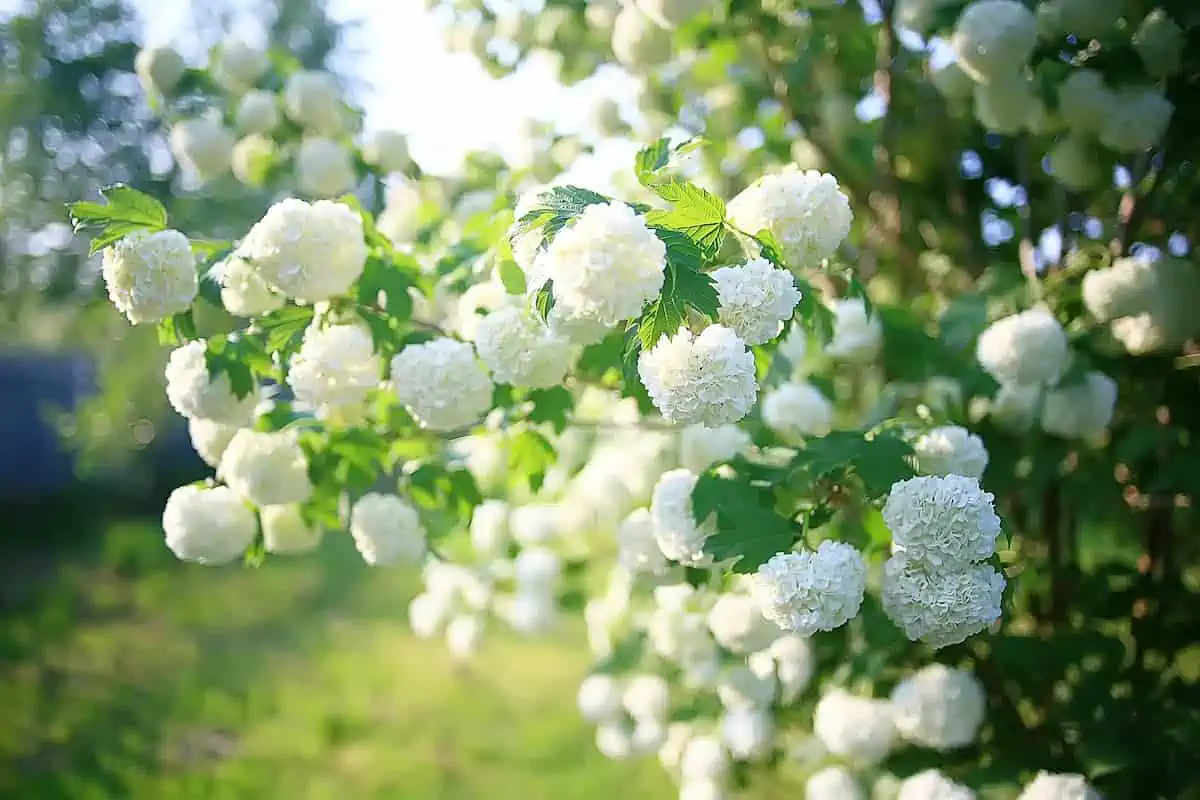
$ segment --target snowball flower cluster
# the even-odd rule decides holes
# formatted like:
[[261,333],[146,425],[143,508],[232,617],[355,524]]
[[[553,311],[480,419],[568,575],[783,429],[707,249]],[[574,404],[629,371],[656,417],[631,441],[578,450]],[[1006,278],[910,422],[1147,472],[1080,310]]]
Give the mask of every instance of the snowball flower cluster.
[[1073,69],[1059,86],[1057,92],[1058,105],[1061,115],[1072,131],[1078,134],[1098,135],[1109,116],[1114,100],[1113,94],[1107,87],[1101,74],[1094,70],[1086,68]]
[[135,58],[135,72],[144,87],[148,90],[153,90],[163,94],[167,93],[179,83],[186,69],[186,65],[179,53],[172,48],[164,46],[154,46],[141,49]]
[[300,555],[309,553],[316,549],[322,539],[322,531],[320,527],[306,522],[298,505],[270,505],[261,509],[260,514],[265,550],[270,553],[285,555]]
[[1041,421],[1042,429],[1053,435],[1069,439],[1093,439],[1103,434],[1113,417],[1118,391],[1116,381],[1101,372],[1091,371],[1086,374],[1081,382],[1055,388],[1047,393],[1043,403]]
[[631,512],[619,525],[616,532],[618,551],[617,558],[620,565],[631,572],[637,573],[660,574],[666,570],[668,564],[656,537],[654,519],[649,509],[639,508]]
[[814,800],[865,800],[866,796],[862,788],[849,770],[839,766],[829,766],[821,769],[810,776],[805,783],[805,797]]
[[1064,186],[1075,191],[1082,191],[1096,184],[1101,176],[1097,163],[1097,157],[1087,139],[1078,134],[1071,134],[1057,142],[1047,155],[1050,174]]
[[777,268],[765,259],[757,258],[739,266],[718,268],[711,273],[719,298],[719,323],[732,329],[747,345],[764,344],[777,336],[783,322],[791,317],[800,297],[793,275],[785,270]]
[[317,416],[323,418],[345,409],[353,409],[363,404],[370,392],[379,385],[381,365],[375,354],[371,334],[365,327],[357,324],[342,324],[320,327],[314,324],[306,332],[300,348],[292,358],[288,369],[287,382],[292,389],[297,401],[314,410]]
[[1132,42],[1148,74],[1157,78],[1168,78],[1179,71],[1186,46],[1186,33],[1163,9],[1159,8],[1151,11],[1142,21],[1134,34]]
[[655,65],[668,59],[671,55],[672,43],[670,34],[657,24],[632,3],[624,6],[615,19],[613,25],[611,44],[614,56],[619,63],[633,70]]
[[837,180],[831,175],[812,170],[801,170],[793,167],[778,174],[762,176],[731,200],[728,206],[729,219],[738,228],[753,236],[764,230],[770,231],[782,247],[784,260],[793,270],[814,267],[832,255],[849,234],[853,214],[847,197],[840,189]]
[[241,93],[252,87],[269,67],[269,58],[266,52],[238,40],[231,40],[221,45],[213,66],[213,77],[220,86],[233,93]]
[[711,427],[696,424],[686,426],[680,431],[679,450],[679,459],[682,467],[698,474],[705,471],[714,464],[727,461],[751,448],[752,440],[749,434],[736,425],[728,424]]
[[295,435],[290,431],[272,432],[260,432],[249,429],[241,429],[234,435],[222,456],[217,472],[218,476],[238,494],[261,506],[303,503],[311,496],[313,488],[308,476],[306,457]]
[[977,345],[977,357],[982,367],[1000,384],[1032,385],[1055,382],[1066,368],[1070,355],[1066,334],[1061,325],[1049,311],[1040,307],[1020,312],[991,324],[980,336]]
[[469,531],[472,545],[476,553],[486,558],[498,558],[503,555],[509,540],[509,525],[510,507],[505,501],[494,499],[488,499],[477,505],[473,511]]
[[964,747],[973,742],[983,721],[985,708],[985,696],[982,686],[971,672],[935,663],[928,665],[897,685],[890,696],[895,724],[901,736],[921,746],[942,750]]
[[257,527],[254,514],[242,499],[230,488],[221,486],[209,487],[187,485],[175,489],[168,498],[164,509],[162,523],[168,548],[181,560],[213,565],[228,563],[240,557],[254,541]]
[[133,324],[156,323],[190,307],[198,291],[198,281],[194,258],[187,237],[175,230],[165,230],[152,233],[134,232],[103,250],[101,270],[111,303]]
[[715,640],[725,649],[736,654],[750,654],[766,650],[780,634],[779,628],[764,617],[755,598],[748,594],[738,593],[722,593],[709,610],[706,619],[709,628]]
[[533,267],[536,277],[528,282],[530,289],[539,289],[546,279],[551,280],[555,307],[568,316],[608,326],[639,315],[644,305],[659,294],[663,284],[666,261],[665,245],[632,208],[622,202],[589,205],[572,225],[559,232],[546,250],[536,258]]
[[1113,90],[1113,101],[1109,108],[1109,113],[1100,131],[1100,141],[1107,147],[1120,153],[1139,153],[1157,144],[1165,134],[1175,108],[1159,88],[1154,86],[1130,86]]
[[1101,800],[1101,795],[1089,785],[1083,775],[1041,771],[1030,784],[1028,784],[1019,796],[1017,800]]
[[761,759],[770,753],[774,745],[775,724],[772,716],[768,710],[760,708],[728,709],[722,716],[720,725],[722,740],[734,761],[751,761]]
[[1001,530],[1001,522],[994,510],[994,495],[981,489],[977,479],[956,475],[922,476],[898,482],[892,486],[882,512],[883,520],[892,534],[894,552],[912,563],[935,571],[989,558],[995,551],[996,540]]
[[841,689],[833,689],[822,696],[814,710],[813,729],[815,735],[829,752],[863,766],[871,766],[882,760],[892,749],[896,736],[890,704],[886,701],[856,696]]
[[1011,135],[1027,129],[1037,134],[1044,123],[1045,109],[1036,91],[1036,86],[1026,74],[1019,72],[1005,72],[991,77],[987,83],[976,84],[973,91],[974,111],[981,125],[990,132]]
[[244,137],[235,144],[232,153],[232,170],[235,178],[247,186],[262,186],[278,152],[275,142],[267,134],[252,134]]
[[1110,267],[1090,270],[1084,275],[1081,285],[1082,300],[1089,313],[1101,323],[1140,313],[1152,305],[1159,284],[1157,262],[1142,258],[1126,257],[1116,259]]
[[686,469],[675,469],[664,473],[654,487],[650,509],[655,538],[662,553],[666,558],[682,564],[698,566],[709,563],[711,557],[703,552],[704,543],[715,530],[713,524],[707,520],[698,525],[692,510],[692,493],[699,478]]
[[712,0],[634,0],[635,6],[656,23],[665,28],[671,29],[680,25],[717,4]]
[[275,93],[263,90],[253,90],[246,93],[239,101],[235,114],[235,123],[238,129],[246,134],[268,134],[279,124],[279,111]]
[[411,163],[407,139],[404,134],[394,131],[382,130],[374,133],[368,140],[364,146],[363,151],[364,160],[375,166],[383,173],[394,173],[404,171]]
[[290,198],[277,203],[250,229],[237,253],[252,263],[267,284],[284,295],[309,302],[324,300],[345,293],[363,271],[367,253],[360,216],[344,204],[323,200],[312,203]]
[[884,609],[890,619],[913,641],[921,640],[935,649],[959,643],[1000,620],[1002,597],[1006,582],[1003,576],[990,566],[973,564],[955,569],[933,572],[921,568],[901,557],[892,557],[886,562],[881,596]]
[[243,258],[232,255],[213,268],[221,285],[221,301],[226,311],[237,316],[248,317],[258,316],[280,308],[284,305],[284,298],[273,292],[260,275],[256,267]]
[[296,181],[301,192],[314,197],[330,197],[342,194],[353,188],[357,179],[350,152],[335,140],[321,137],[304,138],[295,156]]
[[907,778],[901,782],[895,800],[975,800],[976,794],[967,787],[949,779],[936,769],[928,769]]
[[847,543],[825,540],[814,550],[777,554],[759,567],[752,585],[752,593],[759,603],[764,616],[783,629],[807,636],[839,627],[857,615],[866,589],[866,565],[861,553]]
[[234,393],[228,375],[221,373],[214,378],[209,373],[206,358],[206,343],[202,340],[193,340],[171,352],[165,370],[167,398],[174,409],[183,416],[189,418],[200,418],[238,426],[247,424],[252,420],[257,400],[253,392],[241,398]]
[[327,136],[334,136],[341,132],[344,125],[344,113],[341,100],[341,93],[336,79],[332,74],[322,71],[298,71],[289,77],[284,90],[285,107],[289,117],[308,131]]
[[748,413],[757,398],[754,358],[741,339],[730,329],[721,325],[711,325],[697,336],[685,327],[672,336],[665,336],[652,348],[641,353],[638,364],[639,375],[656,408],[668,421],[680,424],[698,423],[712,426],[736,422]]
[[206,116],[181,121],[173,126],[169,135],[169,146],[175,158],[193,172],[202,181],[212,180],[225,174],[230,168],[235,137],[222,123],[220,119]]
[[861,298],[849,298],[834,301],[831,306],[834,316],[834,324],[833,337],[826,347],[826,353],[835,359],[853,362],[863,362],[873,360],[878,353],[883,341],[882,324],[878,316],[868,313],[865,303]]
[[767,393],[763,401],[762,414],[764,423],[779,434],[786,436],[824,435],[832,429],[834,410],[833,404],[815,386],[800,382],[788,382]]
[[391,494],[372,492],[362,496],[352,507],[349,528],[356,547],[366,563],[372,566],[384,566],[397,562],[417,564],[426,552],[425,532],[416,509],[399,497]]
[[216,468],[227,446],[237,431],[239,427],[196,417],[188,419],[189,435],[193,448],[203,461],[211,467]]
[[423,426],[432,430],[449,430],[471,424],[479,420],[490,408],[493,388],[491,380],[469,344],[443,337],[428,342],[406,346],[391,362],[391,378],[400,401]]
[[955,56],[966,72],[982,84],[995,76],[1013,71],[1025,64],[1032,54],[1037,42],[1037,24],[1033,13],[1019,0],[978,0],[967,6],[958,20],[951,42]]
[[1194,308],[1200,300],[1200,285],[1195,278],[1195,267],[1188,260],[1170,257],[1154,259],[1129,257],[1115,260],[1109,268],[1091,270],[1083,277],[1082,290],[1084,304],[1097,320],[1110,322],[1110,331],[1129,353],[1137,355],[1179,347],[1200,330]]
[[989,460],[988,453],[981,438],[960,426],[951,425],[936,427],[918,437],[913,446],[921,472],[930,475],[955,475],[978,479],[982,477]]
[[490,312],[475,324],[474,337],[476,350],[496,382],[531,388],[547,388],[560,385],[574,357],[574,349],[568,340],[556,334],[522,308],[510,305]]

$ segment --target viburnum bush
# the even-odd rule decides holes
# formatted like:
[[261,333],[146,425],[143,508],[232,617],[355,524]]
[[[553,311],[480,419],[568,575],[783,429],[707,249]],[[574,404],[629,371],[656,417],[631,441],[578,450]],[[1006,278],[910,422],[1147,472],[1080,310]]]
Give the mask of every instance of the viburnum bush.
[[[225,105],[177,123],[171,145],[201,179],[231,170],[240,181],[278,186],[281,199],[237,241],[212,241],[174,231],[157,201],[121,185],[71,207],[77,230],[90,230],[113,305],[135,325],[154,324],[172,348],[165,389],[215,476],[172,493],[163,520],[167,544],[181,559],[211,564],[312,552],[323,536],[347,532],[367,564],[420,570],[423,588],[407,608],[411,628],[467,660],[497,621],[529,636],[558,629],[562,613],[581,609],[595,666],[579,683],[578,706],[608,758],[658,757],[686,800],[725,797],[773,774],[822,799],[1181,797],[1198,790],[1195,637],[1194,442],[1200,405],[1195,374],[1200,276],[1190,259],[1197,122],[1196,12],[1187,3],[882,0],[878,2],[548,2],[536,15],[498,4],[445,3],[449,41],[503,74],[535,50],[556,51],[563,81],[578,81],[611,57],[644,85],[636,132],[650,140],[609,194],[559,181],[543,157],[515,169],[480,156],[453,182],[419,175],[398,133],[361,140],[330,76],[283,67],[232,43],[198,76],[158,48],[139,57],[139,75],[175,109],[194,106],[179,82],[215,86]],[[231,328],[201,331],[196,309],[218,305],[241,320]],[[603,137],[626,132],[625,110],[605,103],[595,119]],[[865,84],[881,111],[847,111]],[[551,159],[586,145],[558,136],[545,151]],[[930,51],[952,59],[926,70]]]

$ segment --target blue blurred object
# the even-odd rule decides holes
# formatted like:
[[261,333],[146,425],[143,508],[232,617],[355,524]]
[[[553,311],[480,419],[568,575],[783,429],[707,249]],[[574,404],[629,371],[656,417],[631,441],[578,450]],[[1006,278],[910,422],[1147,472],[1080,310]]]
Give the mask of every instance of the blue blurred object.
[[38,353],[0,353],[0,501],[36,499],[68,487],[74,479],[73,459],[51,422],[56,411],[68,411],[96,390],[95,369],[87,357]]

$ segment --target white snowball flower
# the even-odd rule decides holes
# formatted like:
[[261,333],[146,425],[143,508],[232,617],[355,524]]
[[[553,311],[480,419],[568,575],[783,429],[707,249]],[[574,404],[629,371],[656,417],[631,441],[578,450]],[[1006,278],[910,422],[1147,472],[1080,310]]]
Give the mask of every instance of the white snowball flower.
[[485,557],[497,558],[502,556],[509,541],[509,521],[510,507],[505,501],[494,499],[488,499],[477,505],[473,512],[469,530],[473,547],[478,554]]
[[416,595],[410,602],[408,608],[408,619],[410,627],[416,637],[422,639],[429,639],[437,635],[450,617],[453,611],[453,603],[450,598],[443,595],[429,592]]
[[856,696],[841,689],[833,689],[822,696],[814,710],[813,729],[815,735],[829,752],[863,766],[873,766],[887,756],[893,746],[896,736],[890,704],[886,701]]
[[947,100],[963,100],[972,97],[976,83],[955,60],[936,68],[931,67],[929,77],[932,84]]
[[947,778],[935,769],[929,769],[909,777],[901,782],[895,800],[975,800],[976,795],[972,790]]
[[1067,188],[1076,191],[1084,191],[1095,185],[1100,179],[1102,174],[1097,165],[1098,159],[1089,140],[1079,134],[1071,134],[1058,141],[1047,155],[1049,171],[1057,181]]
[[865,304],[860,297],[834,300],[830,307],[835,315],[833,337],[826,347],[826,353],[835,359],[853,362],[869,362],[876,357],[882,345],[883,337],[882,323],[877,315],[868,315]]
[[522,308],[508,306],[490,312],[476,323],[474,334],[475,348],[496,382],[531,388],[548,388],[561,385],[574,357],[574,349],[570,341],[556,334]]
[[683,469],[676,469],[663,473],[653,490],[650,509],[655,538],[662,553],[667,559],[686,565],[700,566],[708,563],[712,558],[703,551],[705,540],[716,531],[714,525],[707,520],[698,525],[691,508],[692,493],[699,479],[695,474]]
[[808,800],[866,800],[866,796],[862,788],[850,771],[840,766],[826,767],[811,775],[806,782],[804,797]]
[[189,435],[194,449],[204,462],[214,469],[219,463],[222,455],[238,428],[234,426],[206,419],[193,417],[188,420]]
[[195,262],[187,237],[174,229],[150,233],[139,231],[132,233],[103,250],[101,270],[111,303],[133,324],[156,323],[174,314],[188,309],[196,297],[198,284]]
[[426,553],[425,532],[418,513],[414,507],[399,497],[389,494],[370,492],[358,499],[352,507],[349,528],[356,547],[366,563],[372,566],[385,566],[395,562],[417,564]]
[[961,426],[950,425],[936,427],[923,434],[914,442],[913,447],[921,471],[927,475],[956,475],[979,479],[983,476],[989,461],[989,456],[982,439]]
[[983,722],[985,710],[985,696],[981,684],[971,672],[934,663],[926,666],[898,684],[893,690],[891,696],[895,724],[901,736],[921,746],[941,750],[965,747],[974,741]]
[[470,344],[443,337],[423,343],[407,345],[391,362],[391,376],[399,400],[424,427],[433,430],[450,430],[477,422],[491,407],[493,385]]
[[752,235],[768,229],[782,246],[784,262],[794,270],[809,268],[832,256],[849,234],[853,217],[848,198],[841,190],[834,176],[813,170],[799,170],[794,165],[780,173],[762,176],[732,199],[728,205],[729,220],[740,229]]
[[528,503],[512,510],[509,521],[509,527],[515,541],[523,547],[545,544],[559,537],[563,531],[563,517],[559,505],[550,503]]
[[790,703],[804,691],[810,683],[816,668],[816,662],[812,646],[807,638],[793,633],[785,633],[778,638],[772,644],[767,652],[774,662],[776,677],[780,685],[781,700],[786,704]]
[[1148,74],[1156,78],[1167,78],[1179,72],[1187,42],[1185,31],[1163,9],[1157,8],[1148,13],[1135,31],[1132,42]]
[[617,561],[623,568],[633,572],[652,574],[661,574],[667,569],[668,563],[657,542],[653,518],[648,508],[638,508],[629,514],[619,525],[616,532],[618,550]]
[[641,674],[628,679],[622,695],[622,705],[631,717],[638,722],[647,721],[665,721],[670,711],[670,694],[668,684],[662,676],[654,674]]
[[[553,282],[552,289],[556,308],[560,306],[564,313],[610,326],[639,315],[644,305],[658,295],[663,285],[666,263],[666,246],[631,207],[622,203],[590,204],[570,226],[559,232],[546,250],[536,259],[534,271]],[[541,287],[531,282],[530,290]]]
[[302,193],[315,197],[333,197],[350,191],[357,181],[354,165],[348,150],[335,140],[318,137],[308,137],[303,140],[295,156],[296,184]]
[[883,519],[892,535],[894,552],[903,554],[906,560],[914,564],[936,570],[943,568],[957,569],[969,562],[983,561],[995,553],[1001,522],[994,509],[994,495],[981,489],[977,479],[951,474],[934,476],[919,476],[893,484],[882,512]]
[[318,547],[322,538],[322,528],[305,522],[298,505],[267,505],[260,510],[260,519],[266,552],[284,555],[297,555],[310,553]]
[[748,761],[760,759],[769,754],[773,748],[775,728],[773,718],[768,711],[761,709],[737,709],[724,712],[721,721],[721,730],[722,738],[733,759],[740,761]]
[[243,184],[253,187],[262,186],[279,151],[275,143],[267,134],[251,134],[237,141],[232,150],[232,170],[235,178]]
[[521,591],[511,598],[503,612],[503,617],[516,632],[528,635],[534,635],[550,631],[555,626],[558,616],[555,598],[540,591]]
[[767,649],[780,634],[778,627],[764,617],[755,598],[747,594],[735,593],[722,593],[709,610],[706,618],[708,626],[717,642],[725,649],[736,654],[748,654]]
[[633,729],[631,739],[634,752],[639,755],[643,755],[656,753],[666,739],[667,727],[664,720],[645,719],[637,721]]
[[801,382],[789,382],[767,392],[762,405],[763,422],[774,431],[787,437],[822,436],[832,429],[834,407],[821,391],[810,384]]
[[448,650],[455,659],[460,661],[468,659],[477,651],[483,636],[483,623],[479,616],[471,614],[462,614],[453,618],[446,627],[445,636]]
[[624,760],[633,754],[633,745],[629,726],[624,720],[607,720],[599,725],[596,730],[595,739],[597,748],[602,755],[611,760]]
[[656,407],[667,420],[679,424],[699,423],[711,426],[735,422],[745,417],[757,398],[754,357],[733,331],[721,325],[710,325],[697,337],[684,326],[673,336],[661,338],[653,348],[640,354],[638,366],[639,375]]
[[1124,0],[1049,0],[1044,4],[1051,7],[1050,13],[1059,33],[1073,35],[1085,45],[1089,39],[1101,36],[1112,31],[1120,20],[1123,14],[1125,5]]
[[402,172],[408,168],[412,162],[408,146],[407,137],[403,134],[396,131],[380,130],[371,135],[363,148],[363,155],[366,162],[375,166],[383,173],[391,173]]
[[341,92],[336,79],[332,74],[322,71],[298,71],[289,77],[284,92],[285,105],[288,116],[305,129],[327,136],[335,136],[341,132],[345,123],[345,115],[341,98]]
[[958,20],[951,42],[954,54],[965,71],[980,82],[987,82],[991,77],[1017,68],[1027,63],[1037,43],[1037,25],[1035,15],[1019,0],[978,0],[967,6]]
[[182,78],[187,66],[176,50],[167,46],[153,46],[140,49],[134,63],[136,73],[146,91],[154,90],[161,94],[165,94],[175,87]]
[[722,267],[710,273],[719,295],[719,322],[732,330],[749,345],[764,344],[777,336],[784,321],[790,318],[800,299],[800,293],[790,272],[776,267],[764,258],[755,258],[740,266]]
[[992,324],[980,335],[977,345],[977,357],[982,367],[1000,384],[1034,385],[1055,382],[1067,366],[1070,354],[1066,334],[1062,326],[1049,311],[1043,308],[1033,308],[1004,318]]
[[678,800],[728,800],[728,794],[723,783],[717,781],[703,780],[686,781],[680,788]]
[[690,471],[699,474],[704,472],[714,464],[728,461],[750,449],[753,443],[749,434],[735,425],[728,424],[711,427],[700,424],[684,426],[680,432],[679,453],[681,466]]
[[237,432],[224,452],[217,471],[218,476],[238,494],[261,506],[303,503],[311,496],[313,488],[308,475],[308,465],[303,451],[295,435],[290,432],[260,432],[242,428]]
[[169,136],[169,146],[175,158],[202,181],[209,181],[220,177],[230,170],[235,137],[223,124],[220,119],[206,116],[180,121],[172,127]]
[[1041,771],[1031,783],[1027,785],[1017,800],[1101,800],[1101,795],[1088,784],[1084,776],[1079,774],[1055,773]]
[[675,722],[668,725],[664,740],[657,753],[659,761],[663,768],[674,776],[678,773],[683,752],[688,742],[696,733],[692,724],[685,722]]
[[1051,390],[1047,393],[1043,404],[1041,425],[1046,432],[1059,437],[1071,439],[1091,439],[1100,436],[1108,427],[1113,417],[1118,391],[1116,381],[1101,372],[1091,371],[1086,374],[1082,382]]
[[251,88],[267,70],[270,65],[269,58],[266,52],[239,40],[231,40],[224,43],[218,51],[212,70],[214,80],[223,88],[232,93],[239,93]]
[[1114,101],[1100,133],[1100,140],[1106,147],[1121,153],[1139,153],[1159,143],[1165,134],[1174,111],[1174,106],[1157,86],[1123,87],[1114,91]]
[[581,683],[577,695],[577,705],[581,714],[586,721],[597,724],[606,721],[616,719],[621,712],[622,692],[620,685],[611,675],[598,673],[587,676]]
[[520,589],[549,595],[553,594],[558,584],[562,571],[562,559],[557,553],[546,548],[537,547],[522,549],[513,562],[513,574]]
[[253,90],[248,92],[239,100],[235,115],[235,123],[238,129],[245,134],[268,134],[279,124],[279,111],[276,95],[272,92],[264,90]]
[[989,414],[993,421],[1006,430],[1017,432],[1024,432],[1030,428],[1035,419],[1041,394],[1040,387],[1008,384],[1000,387],[997,393],[990,401]]
[[312,203],[290,197],[273,205],[259,222],[250,229],[239,250],[239,255],[253,263],[266,283],[285,295],[309,302],[324,300],[345,293],[362,273],[367,253],[360,216],[344,204],[323,200]]
[[842,542],[824,541],[814,550],[777,554],[758,568],[753,585],[753,593],[760,605],[764,616],[783,629],[807,636],[839,627],[858,614],[866,587],[866,566],[862,556],[855,548]]
[[921,640],[935,649],[958,643],[987,628],[1000,619],[1003,592],[1006,584],[1004,577],[991,566],[973,564],[955,569],[944,569],[932,574],[899,556],[892,556],[885,565],[881,598],[884,609],[890,619],[913,641]]
[[202,340],[194,340],[173,350],[169,356],[165,370],[167,398],[174,409],[183,416],[189,418],[201,418],[236,426],[246,425],[252,421],[257,401],[253,390],[241,399],[234,393],[228,375],[224,373],[218,374],[215,379],[210,376],[206,360],[207,344]]
[[1101,74],[1092,69],[1082,68],[1073,70],[1058,88],[1057,93],[1059,111],[1070,130],[1079,134],[1098,134],[1103,127],[1110,113],[1115,99],[1112,93],[1107,87]]
[[611,45],[616,61],[633,70],[651,67],[670,59],[672,48],[672,40],[669,33],[655,24],[640,10],[634,4],[628,4],[617,15],[613,24]]
[[257,531],[254,514],[242,499],[232,490],[224,486],[208,487],[188,485],[175,489],[168,498],[164,509],[162,521],[167,547],[181,560],[213,565],[228,563],[240,557],[253,542]]
[[323,418],[342,409],[363,406],[369,393],[379,385],[381,364],[375,353],[371,334],[364,326],[357,324],[338,324],[321,328],[314,324],[306,331],[300,348],[291,359],[287,375],[287,383],[293,390],[296,400],[313,409],[318,417]]
[[1144,312],[1152,303],[1159,284],[1156,262],[1136,257],[1117,258],[1110,267],[1091,270],[1084,275],[1081,288],[1083,302],[1089,313],[1099,321],[1104,322]]
[[214,268],[221,285],[221,301],[226,311],[237,316],[246,317],[255,317],[275,310],[284,306],[285,298],[271,291],[253,264],[235,255],[231,255]]
[[714,0],[634,0],[634,4],[653,21],[664,28],[671,29],[675,28],[701,13],[715,6]]
[[688,740],[682,751],[679,765],[682,782],[686,784],[695,781],[710,781],[722,784],[730,768],[728,753],[720,739],[712,735],[697,735]]

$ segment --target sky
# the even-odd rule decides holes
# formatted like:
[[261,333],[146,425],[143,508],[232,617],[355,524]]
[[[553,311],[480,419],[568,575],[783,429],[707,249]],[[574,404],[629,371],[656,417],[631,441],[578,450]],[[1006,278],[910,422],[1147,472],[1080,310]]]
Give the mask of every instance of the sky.
[[[452,172],[469,150],[495,150],[519,165],[525,156],[525,126],[530,119],[552,121],[564,132],[587,132],[590,113],[599,97],[613,98],[631,111],[636,102],[636,80],[617,68],[608,68],[569,89],[558,83],[551,60],[544,58],[527,59],[513,76],[496,80],[470,55],[449,53],[439,17],[424,9],[422,0],[329,0],[328,11],[337,20],[363,22],[348,30],[346,49],[356,79],[365,89],[352,99],[366,111],[366,130],[390,129],[408,133],[411,152],[423,169],[440,174]],[[188,0],[134,0],[144,24],[145,42],[187,46]],[[598,157],[580,165],[575,172],[609,171],[616,158],[628,159],[630,147],[607,141],[598,148]]]

